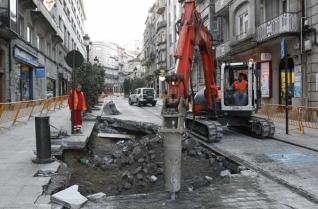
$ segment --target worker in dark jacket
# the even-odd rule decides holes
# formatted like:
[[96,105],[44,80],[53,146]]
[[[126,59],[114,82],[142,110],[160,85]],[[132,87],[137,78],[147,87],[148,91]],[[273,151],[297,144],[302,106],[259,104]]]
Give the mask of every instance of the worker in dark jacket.
[[[82,91],[82,86],[79,84],[78,83],[76,90],[75,88],[74,101],[74,117],[73,126],[74,124],[73,130],[78,133],[81,133],[82,123],[82,113],[85,112],[86,112],[87,108],[84,94]],[[73,95],[72,94],[72,89],[68,98],[68,102],[70,110],[72,110],[73,106],[72,103],[72,99]]]

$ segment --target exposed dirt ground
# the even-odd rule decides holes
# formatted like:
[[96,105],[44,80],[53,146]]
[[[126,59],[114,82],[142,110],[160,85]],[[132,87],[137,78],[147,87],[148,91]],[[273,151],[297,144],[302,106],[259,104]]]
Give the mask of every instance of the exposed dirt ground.
[[[135,140],[118,141],[104,138],[97,137],[95,132],[90,140],[87,151],[65,151],[63,158],[72,173],[69,185],[78,184],[80,192],[85,195],[103,192],[108,195],[120,195],[146,193],[164,191],[164,179],[163,175],[164,169],[164,165],[162,139],[154,133],[148,134],[115,128],[108,124],[99,127],[99,131],[107,132],[132,134],[136,136]],[[182,191],[190,191],[213,184],[222,184],[227,178],[219,176],[222,171],[229,169],[231,173],[237,172],[238,166],[219,156],[215,156],[214,154],[200,146],[194,141],[190,139],[186,139],[183,143],[182,164]]]

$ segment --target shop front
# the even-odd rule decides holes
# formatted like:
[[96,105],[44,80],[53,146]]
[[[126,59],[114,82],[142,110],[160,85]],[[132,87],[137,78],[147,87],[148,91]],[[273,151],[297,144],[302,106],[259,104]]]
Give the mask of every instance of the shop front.
[[15,68],[15,100],[20,101],[34,100],[34,78],[36,74],[36,70],[38,65],[38,58],[34,55],[33,55],[22,48],[16,45],[14,48]]

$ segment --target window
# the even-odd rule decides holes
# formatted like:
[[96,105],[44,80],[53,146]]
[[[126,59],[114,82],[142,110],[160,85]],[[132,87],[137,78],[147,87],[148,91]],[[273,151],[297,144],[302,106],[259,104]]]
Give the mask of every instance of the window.
[[51,45],[48,41],[47,44],[47,48],[46,46],[47,50],[47,56],[50,57],[51,57]]
[[63,20],[60,16],[59,18],[59,27],[62,31],[63,30],[64,22],[63,24]]
[[19,26],[18,31],[20,36],[23,37],[24,37],[24,18],[21,16],[19,16]]
[[67,38],[67,48],[70,49],[71,48],[70,45],[71,43],[69,42],[71,42],[70,38],[70,34],[68,31],[67,35],[68,33]]
[[52,59],[56,61],[56,48],[54,46],[52,49]]
[[241,14],[238,18],[239,23],[238,26],[239,24],[238,32],[237,34],[239,39],[243,37],[242,36],[246,34],[248,30],[248,26],[249,28],[248,23],[249,25],[248,20],[248,12],[246,11],[245,13]]
[[266,20],[266,12],[265,8],[266,10],[266,4],[265,6],[266,1],[264,0],[260,0],[260,23],[264,23]]
[[288,12],[287,11],[287,0],[283,0],[282,5],[283,14],[284,13]]
[[27,28],[27,38],[26,36],[27,40],[26,38],[27,42],[32,43],[32,31],[30,27],[28,25]]
[[40,38],[38,34],[36,37],[36,45],[37,49],[40,49]]

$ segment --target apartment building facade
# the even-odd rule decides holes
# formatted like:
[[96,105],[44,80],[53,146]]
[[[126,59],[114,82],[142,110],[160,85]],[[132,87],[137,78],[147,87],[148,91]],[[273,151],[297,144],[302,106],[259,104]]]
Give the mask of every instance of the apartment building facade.
[[[222,62],[237,61],[248,61],[251,59],[258,63],[261,75],[262,95],[264,103],[284,104],[284,98],[287,93],[289,100],[289,104],[296,105],[317,106],[318,96],[317,53],[316,32],[318,21],[317,15],[318,11],[317,2],[309,0],[216,0],[215,13],[218,18],[218,25],[219,29],[218,38],[223,41],[216,48],[216,58],[219,67]],[[286,48],[288,57],[287,62],[281,59],[281,50]],[[285,68],[288,68],[288,89],[285,85]]]
[[[84,22],[86,18],[82,0],[59,0],[53,1],[41,0],[18,0],[20,1],[9,0],[3,0],[0,7],[5,8],[7,1],[10,9],[9,16],[13,13],[16,17],[10,19],[15,19],[15,23],[13,23],[8,27],[5,21],[1,22],[1,30],[0,34],[1,42],[1,70],[2,68],[1,85],[2,101],[14,101],[42,99],[52,96],[64,95],[68,93],[69,86],[71,81],[71,70],[65,63],[64,58],[69,50],[76,49],[85,55],[85,49],[83,45],[84,26]],[[6,11],[2,9],[1,18],[6,19]]]
[[143,64],[146,70],[146,74],[147,86],[150,87],[155,88],[157,95],[161,95],[166,89],[166,85],[164,81],[160,81],[159,76],[164,73],[168,72],[167,65],[167,18],[166,14],[167,0],[157,0],[149,10],[148,16],[145,23],[146,27],[144,33],[143,50]]
[[107,93],[111,93],[119,91],[120,87],[119,78],[120,58],[119,53],[120,48],[117,44],[110,42],[106,43],[101,41],[95,41],[97,42],[92,42],[90,54],[90,59],[91,63],[94,63],[94,60],[98,60],[99,64],[101,64],[105,69],[105,86]]

